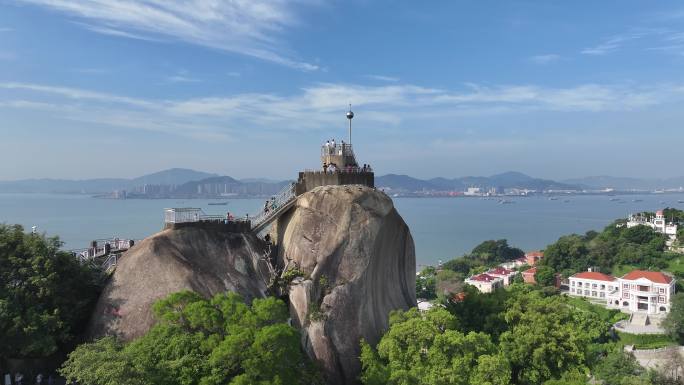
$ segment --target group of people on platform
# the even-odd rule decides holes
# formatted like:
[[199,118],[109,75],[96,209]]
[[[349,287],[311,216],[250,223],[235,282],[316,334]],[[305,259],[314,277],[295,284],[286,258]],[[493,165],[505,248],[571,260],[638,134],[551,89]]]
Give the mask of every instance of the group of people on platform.
[[335,139],[331,139],[331,140],[326,141],[324,145],[323,145],[326,150],[327,154],[331,155],[343,155],[345,148],[347,145],[342,139],[341,144],[341,150],[340,148],[337,154],[336,154],[337,146],[336,148],[336,143]]
[[362,168],[357,165],[348,165],[342,168],[337,167],[337,165],[333,163],[328,164],[324,162],[322,167],[324,173],[328,173],[343,172],[347,173],[364,172],[362,173],[368,172],[372,172],[372,167],[368,164],[364,164]]

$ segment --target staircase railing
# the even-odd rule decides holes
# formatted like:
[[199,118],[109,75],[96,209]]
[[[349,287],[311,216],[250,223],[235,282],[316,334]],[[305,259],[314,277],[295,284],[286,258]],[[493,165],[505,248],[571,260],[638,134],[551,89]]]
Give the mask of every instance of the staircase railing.
[[277,194],[274,197],[267,201],[268,202],[260,212],[254,216],[250,216],[251,224],[253,229],[269,221],[274,217],[280,214],[281,209],[296,198],[295,187],[295,183],[291,183],[286,186]]

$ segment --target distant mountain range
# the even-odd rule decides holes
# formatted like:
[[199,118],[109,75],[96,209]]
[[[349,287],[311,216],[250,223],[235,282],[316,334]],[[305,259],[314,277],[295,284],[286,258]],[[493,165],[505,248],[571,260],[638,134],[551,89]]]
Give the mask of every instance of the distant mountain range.
[[[11,181],[0,181],[0,192],[9,193],[68,193],[107,194],[117,190],[125,190],[141,197],[163,197],[167,196],[198,197],[207,197],[225,195],[254,196],[272,195],[279,191],[288,181],[281,181],[259,178],[236,179],[232,177],[180,168],[174,168],[130,179],[118,178],[104,178],[80,180],[46,179],[30,179]],[[622,178],[606,176],[598,176],[557,181],[535,178],[519,172],[512,171],[486,177],[470,176],[455,178],[434,178],[425,180],[403,175],[389,174],[376,177],[376,186],[402,192],[439,191],[464,191],[469,187],[541,190],[575,190],[612,188],[618,190],[641,190],[674,189],[684,186],[684,177],[661,179]],[[147,185],[156,187],[151,189],[142,187]]]
[[11,181],[0,181],[0,192],[19,192],[42,193],[85,193],[89,194],[104,193],[110,192],[116,190],[126,190],[147,184],[160,185],[181,185],[188,182],[213,177],[218,175],[188,169],[174,168],[131,179],[115,178],[104,178],[80,180],[48,179],[30,179]]
[[513,188],[535,190],[582,190],[582,187],[575,184],[563,183],[544,179],[534,178],[519,172],[505,172],[505,173],[494,175],[487,177],[480,177],[470,176],[450,179],[441,177],[425,180],[414,178],[409,176],[392,174],[376,177],[376,186],[399,190],[416,192],[417,191],[462,191],[470,187],[478,187],[486,189],[491,188]]

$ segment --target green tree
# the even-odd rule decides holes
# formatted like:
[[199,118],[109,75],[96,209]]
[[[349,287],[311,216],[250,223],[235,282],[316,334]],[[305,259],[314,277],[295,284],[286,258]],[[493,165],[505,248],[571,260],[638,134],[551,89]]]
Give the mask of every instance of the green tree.
[[244,303],[241,297],[233,293],[220,294],[208,301],[195,293],[187,291],[173,294],[154,305],[155,314],[159,322],[144,336],[126,345],[119,344],[111,338],[80,346],[70,355],[61,372],[68,380],[75,380],[84,385],[103,385],[127,383],[184,385],[255,384],[318,384],[320,379],[300,348],[299,332],[287,324],[288,312],[285,303],[275,298],[255,299],[251,306]]
[[569,306],[564,298],[556,295],[544,298],[540,291],[532,291],[516,298],[510,303],[504,317],[510,328],[500,336],[500,351],[511,363],[513,383],[526,385],[539,384],[551,379],[558,379],[567,372],[573,370],[586,371],[589,358],[587,349],[592,343],[607,339],[610,325],[592,313],[579,311]]
[[488,262],[499,263],[509,261],[520,258],[524,256],[524,252],[518,248],[510,247],[506,239],[502,239],[498,240],[491,240],[485,241],[478,245],[471,251],[471,255],[477,256]]
[[0,342],[0,358],[17,357],[38,357],[50,355],[66,344],[70,344],[78,333],[82,332],[101,289],[101,277],[98,271],[88,265],[82,264],[69,253],[59,250],[61,243],[58,238],[48,238],[43,235],[25,233],[21,226],[0,224]]
[[429,300],[437,298],[436,289],[436,270],[433,266],[428,266],[421,271],[416,277],[416,296],[417,298]]
[[376,351],[363,341],[361,359],[363,369],[361,379],[364,384],[459,384],[466,385],[470,383],[500,385],[507,384],[510,374],[506,361],[495,353],[498,351],[487,334],[473,332],[465,334],[453,329],[457,324],[457,320],[443,308],[435,308],[425,313],[421,313],[415,308],[405,312],[393,313],[390,320],[390,328],[378,344]]
[[635,358],[619,349],[609,352],[606,356],[601,359],[593,370],[593,373],[597,379],[603,380],[607,384],[621,384],[632,380],[633,377],[638,377],[644,372],[642,367],[637,362]]
[[555,271],[560,271],[570,269],[576,271],[585,270],[588,263],[588,249],[582,236],[574,234],[559,238],[557,242],[548,246],[544,252],[544,257],[540,264],[551,267]]
[[555,275],[555,271],[551,267],[547,266],[538,266],[535,275],[535,280],[539,286],[555,286],[556,280]]
[[671,307],[670,311],[666,316],[662,323],[662,326],[673,339],[681,344],[684,344],[684,293],[676,293],[671,300]]

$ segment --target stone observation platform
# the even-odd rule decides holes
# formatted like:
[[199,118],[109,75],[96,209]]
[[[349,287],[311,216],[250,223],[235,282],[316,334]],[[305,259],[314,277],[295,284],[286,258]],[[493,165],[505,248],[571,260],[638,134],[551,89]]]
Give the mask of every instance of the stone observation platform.
[[374,173],[369,164],[359,165],[351,143],[351,122],[354,114],[351,110],[345,115],[349,121],[349,143],[326,142],[321,148],[320,157],[321,165],[319,169],[299,172],[297,181],[288,185],[277,194],[266,201],[261,211],[254,215],[250,215],[240,218],[234,218],[229,215],[224,216],[208,215],[198,208],[173,208],[165,209],[165,229],[177,229],[187,227],[196,227],[218,229],[223,231],[240,233],[253,232],[258,233],[262,231],[293,207],[296,201],[297,197],[317,187],[335,185],[362,185],[374,188]]

